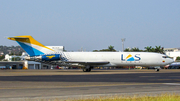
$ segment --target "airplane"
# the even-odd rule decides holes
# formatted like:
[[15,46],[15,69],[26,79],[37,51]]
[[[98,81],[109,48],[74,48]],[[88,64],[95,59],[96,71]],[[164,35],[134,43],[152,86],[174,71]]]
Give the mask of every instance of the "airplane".
[[167,56],[163,54],[158,53],[146,52],[66,52],[60,51],[58,52],[46,46],[45,46],[37,41],[31,36],[27,35],[22,36],[8,37],[9,40],[12,40],[17,42],[29,55],[30,56],[26,57],[26,60],[31,60],[44,63],[59,65],[64,66],[78,66],[82,67],[84,72],[90,72],[93,67],[105,67],[124,66],[151,66],[158,67],[154,70],[159,71],[159,66],[164,66],[174,62],[173,59],[172,59]]

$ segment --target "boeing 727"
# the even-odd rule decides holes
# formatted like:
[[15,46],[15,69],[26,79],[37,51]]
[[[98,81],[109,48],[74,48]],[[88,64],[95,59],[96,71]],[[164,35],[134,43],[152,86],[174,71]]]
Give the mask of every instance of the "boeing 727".
[[[84,72],[90,72],[93,67],[100,66],[104,67],[123,66],[153,66],[155,67],[160,66],[164,66],[173,62],[173,60],[167,56],[163,54],[146,52],[58,52],[50,48],[45,46],[37,41],[31,36],[16,36],[14,37],[8,37],[8,39],[16,41],[29,55],[30,56],[25,59],[30,60],[31,60],[48,63],[51,64],[61,65],[68,66],[80,66],[82,67]],[[160,70],[158,69],[157,69],[158,71]]]

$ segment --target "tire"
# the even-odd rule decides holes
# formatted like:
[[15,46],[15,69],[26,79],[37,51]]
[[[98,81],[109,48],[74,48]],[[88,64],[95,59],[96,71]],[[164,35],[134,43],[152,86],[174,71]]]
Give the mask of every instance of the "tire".
[[91,68],[87,69],[85,68],[84,67],[83,72],[91,72]]
[[85,68],[84,67],[83,72],[87,72],[87,69]]
[[91,68],[90,69],[89,67],[88,72],[91,72]]
[[156,72],[159,72],[159,69],[155,69]]

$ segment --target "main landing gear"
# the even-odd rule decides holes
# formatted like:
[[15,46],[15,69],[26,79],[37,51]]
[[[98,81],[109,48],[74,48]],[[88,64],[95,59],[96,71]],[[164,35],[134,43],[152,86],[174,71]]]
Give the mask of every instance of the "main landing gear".
[[91,72],[91,69],[94,67],[90,66],[85,66],[87,67],[83,68],[83,72]]

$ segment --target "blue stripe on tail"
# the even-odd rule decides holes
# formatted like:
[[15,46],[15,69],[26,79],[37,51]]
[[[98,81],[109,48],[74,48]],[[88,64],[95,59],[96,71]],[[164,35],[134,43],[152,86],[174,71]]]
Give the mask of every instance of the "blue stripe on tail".
[[17,41],[20,46],[31,56],[38,56],[44,54],[44,53],[32,47],[25,44],[21,42],[19,42]]

